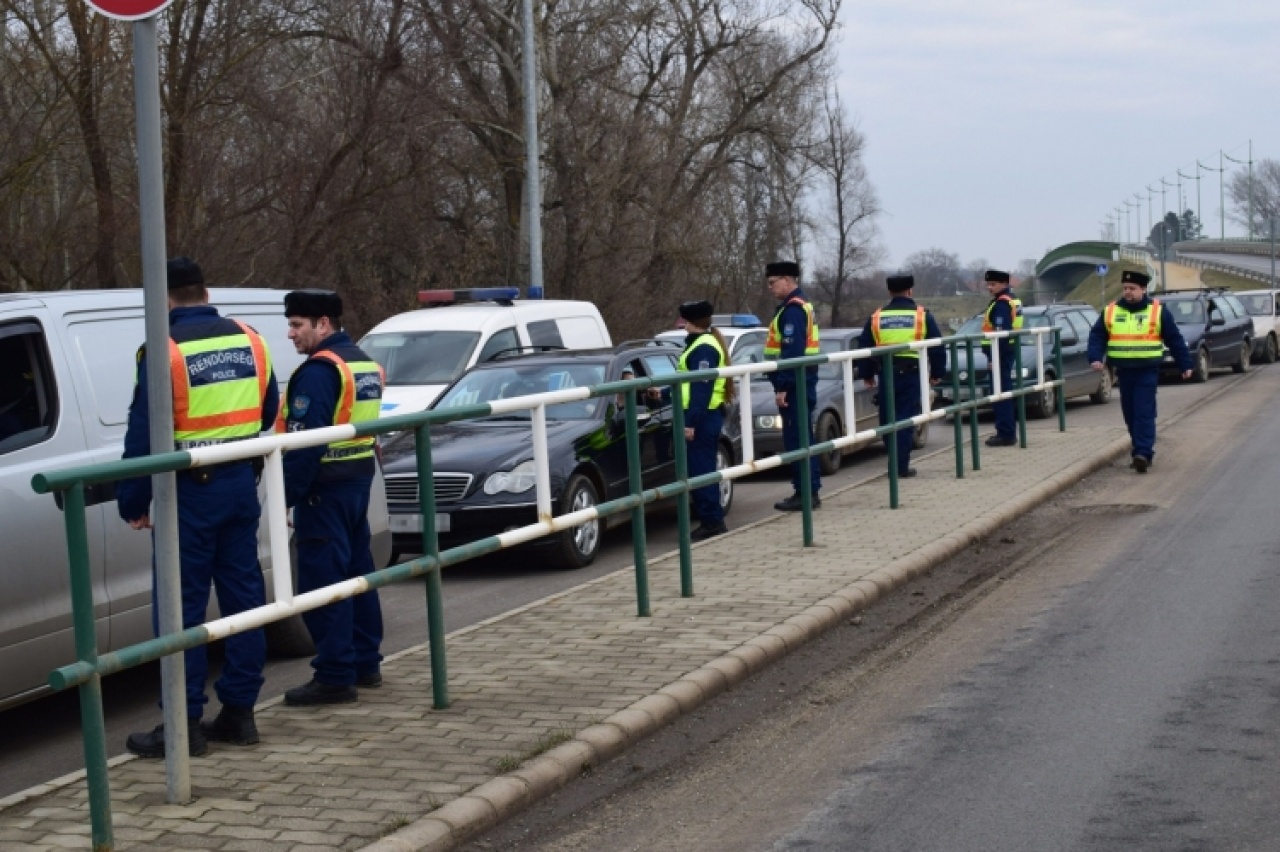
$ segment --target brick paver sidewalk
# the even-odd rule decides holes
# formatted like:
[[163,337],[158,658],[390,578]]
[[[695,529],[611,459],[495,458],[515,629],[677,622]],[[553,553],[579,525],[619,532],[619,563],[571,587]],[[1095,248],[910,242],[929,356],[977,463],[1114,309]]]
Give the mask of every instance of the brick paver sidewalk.
[[[581,770],[698,704],[869,602],[888,588],[958,550],[1124,450],[1123,427],[1078,428],[1062,434],[1044,424],[1030,433],[1028,450],[983,448],[983,469],[956,481],[951,451],[916,461],[921,476],[901,483],[901,508],[890,511],[884,478],[828,495],[815,517],[815,548],[803,550],[799,515],[777,516],[694,549],[695,598],[680,598],[677,560],[670,555],[650,562],[652,618],[635,617],[634,572],[624,570],[449,636],[450,709],[431,710],[430,667],[426,648],[411,649],[385,661],[383,689],[363,690],[358,704],[296,709],[269,701],[257,713],[263,743],[250,749],[211,744],[210,755],[192,761],[195,801],[185,806],[165,805],[164,762],[119,758],[110,773],[117,849],[317,850],[442,848],[559,786]],[[0,803],[0,847],[39,850],[89,848],[89,817],[84,779],[62,779]]]

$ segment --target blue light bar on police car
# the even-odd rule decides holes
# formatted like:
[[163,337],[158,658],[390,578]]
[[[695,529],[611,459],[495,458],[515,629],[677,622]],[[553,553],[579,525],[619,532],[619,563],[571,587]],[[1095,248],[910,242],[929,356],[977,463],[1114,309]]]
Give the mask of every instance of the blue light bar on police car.
[[712,318],[712,325],[719,327],[733,327],[742,328],[757,327],[761,325],[760,320],[754,314],[746,313],[736,313],[732,314],[715,314]]
[[512,287],[506,288],[475,288],[452,290],[419,290],[418,295],[418,302],[422,305],[435,306],[487,301],[502,302],[508,302],[519,298],[519,289]]

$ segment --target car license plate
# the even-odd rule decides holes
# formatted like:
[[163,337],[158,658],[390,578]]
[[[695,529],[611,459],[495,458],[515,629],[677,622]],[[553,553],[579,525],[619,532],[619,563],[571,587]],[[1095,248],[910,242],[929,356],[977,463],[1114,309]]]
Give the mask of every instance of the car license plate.
[[[390,528],[393,533],[410,533],[422,531],[421,515],[412,514],[392,514],[390,518]],[[450,531],[450,514],[435,514],[436,533],[446,533]]]

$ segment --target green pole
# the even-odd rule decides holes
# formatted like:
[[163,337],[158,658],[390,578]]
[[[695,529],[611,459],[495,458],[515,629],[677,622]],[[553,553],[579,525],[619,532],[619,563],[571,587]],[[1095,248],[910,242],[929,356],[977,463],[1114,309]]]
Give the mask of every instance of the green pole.
[[1020,448],[1025,449],[1027,445],[1026,434],[1026,423],[1025,396],[1022,392],[1024,384],[1022,373],[1022,355],[1021,336],[1016,333],[1010,338],[1013,342],[1014,374],[1014,384],[1017,392],[1016,403]]
[[[637,616],[642,617],[651,616],[648,584],[645,515],[644,505],[631,509],[631,520],[637,603]],[[630,389],[625,394],[625,423],[629,486],[631,496],[638,496],[643,492],[635,389]]]
[[[689,494],[687,487],[677,496],[677,509],[681,587],[681,597],[690,597],[694,596],[692,565],[690,542],[690,521]],[[673,444],[676,470],[676,481],[686,485],[688,480],[687,459],[687,450],[685,438],[685,414],[680,400],[682,385],[671,385],[672,401]]]
[[[961,479],[965,477],[964,464],[963,425],[961,412],[956,412],[953,416],[954,439],[956,466],[956,478]],[[954,340],[948,343],[951,369],[950,374],[953,405],[959,403],[959,392],[960,388],[958,374],[959,370],[958,353],[958,347]],[[967,418],[968,411],[964,411],[963,416]]]
[[800,471],[803,546],[810,547],[814,544],[812,510],[812,459],[808,452],[811,445],[811,427],[807,394],[806,367],[796,367],[795,372],[795,397],[797,404],[797,428],[800,448],[807,451],[799,462]]
[[888,443],[890,498],[890,506],[893,510],[899,507],[899,489],[897,431],[891,428],[896,425],[896,404],[893,378],[892,355],[885,353],[882,358],[880,401],[885,413],[885,421],[891,430],[885,433]]
[[[78,688],[91,819],[92,842],[94,850],[113,850],[114,846],[104,718],[100,675],[96,674]],[[89,665],[97,666],[97,653],[91,573],[85,517],[84,483],[77,482],[65,492],[64,522],[67,538],[73,610],[74,641],[78,660]]]
[[448,690],[441,571],[436,523],[436,505],[434,491],[434,477],[429,423],[415,428],[415,443],[419,489],[419,499],[422,524],[422,553],[433,560],[435,566],[425,576],[429,646],[432,676],[433,707],[438,710],[450,707]]
[[[972,406],[969,410],[971,415],[970,426],[972,468],[976,471],[981,469],[980,461],[978,411],[976,406],[977,394],[974,342],[971,338],[966,340],[967,355],[969,368],[968,373],[969,400]],[[990,363],[988,363],[988,371],[990,374]]]
[[[1061,342],[1061,328],[1055,326],[1053,330],[1054,340],[1054,361],[1056,369],[1056,375],[1060,377],[1064,376],[1063,369],[1063,362]],[[1064,386],[1060,387],[1057,396],[1058,415],[1060,431],[1066,432],[1066,414]],[[1104,364],[1104,370],[1108,369]]]

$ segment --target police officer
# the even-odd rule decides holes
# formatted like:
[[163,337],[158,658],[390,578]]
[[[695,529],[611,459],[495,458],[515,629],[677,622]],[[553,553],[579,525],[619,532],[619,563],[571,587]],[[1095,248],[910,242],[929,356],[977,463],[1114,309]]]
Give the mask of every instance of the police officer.
[[[763,355],[768,360],[785,360],[819,353],[819,331],[812,307],[799,287],[800,266],[795,262],[781,261],[767,264],[765,273],[767,286],[774,297],[779,300],[779,306],[769,327]],[[802,425],[809,433],[812,446],[812,419],[817,399],[817,367],[810,367],[805,370],[805,387],[796,387],[794,370],[780,370],[767,374],[775,391],[776,403],[782,418],[784,450],[791,451],[800,448],[800,428],[797,392],[807,393],[809,421]],[[775,504],[775,509],[782,511],[800,511],[802,507],[800,461],[791,464],[794,494]],[[809,461],[811,469],[812,508],[820,508],[819,492],[821,484],[818,459],[812,456]]]
[[[894,345],[941,337],[941,332],[932,313],[917,305],[913,298],[914,279],[910,274],[887,277],[887,288],[892,295],[888,304],[875,311],[864,327],[859,340],[860,348]],[[900,421],[921,414],[920,359],[919,349],[893,355],[893,377],[885,379],[893,382],[894,390],[895,416]],[[887,449],[891,439],[896,440],[898,473],[900,477],[914,477],[918,472],[909,464],[914,442],[914,428],[905,428],[883,438]],[[928,349],[930,384],[937,385],[946,366],[945,355],[940,345]],[[858,362],[858,373],[868,388],[876,385],[876,375],[882,367],[880,358],[868,358]],[[879,421],[882,426],[888,423],[888,411],[882,386],[879,408]]]
[[[679,385],[680,404],[685,414],[684,440],[687,444],[688,473],[691,478],[716,471],[719,440],[724,421],[725,405],[732,402],[735,387],[731,380],[718,379],[714,381],[698,381]],[[726,343],[718,331],[710,326],[714,308],[709,301],[697,301],[681,304],[679,313],[686,323],[687,336],[684,349],[678,361],[678,369],[683,372],[716,369],[729,364]],[[691,497],[701,524],[691,535],[692,540],[704,540],[727,532],[718,485],[708,485],[692,492]]]
[[[294,508],[294,525],[298,556],[299,591],[304,593],[373,572],[367,516],[375,467],[374,438],[368,437],[287,452],[284,458],[286,503]],[[335,292],[309,289],[290,292],[284,299],[290,338],[299,353],[311,356],[290,378],[281,427],[290,432],[378,419],[384,383],[383,370],[341,330],[342,299]],[[384,628],[377,591],[371,591],[307,612],[303,617],[317,648],[312,681],[285,692],[285,704],[299,706],[353,702],[359,698],[356,687],[373,688],[381,685],[379,650]]]
[[[256,437],[273,423],[280,400],[266,342],[247,325],[223,317],[210,305],[201,268],[187,256],[168,260],[167,273],[170,331],[169,358],[173,366],[175,449],[188,449]],[[258,561],[257,538],[260,508],[252,462],[240,460],[176,473],[183,625],[184,629],[204,623],[211,582],[223,616],[265,605],[264,582]],[[214,688],[223,707],[213,723],[199,724],[206,701],[207,656],[203,645],[184,652],[190,755],[205,754],[208,739],[245,745],[259,742],[253,711],[262,684],[266,642],[261,628],[233,634],[226,641],[224,666]],[[124,458],[146,456],[150,450],[146,351],[140,347],[135,388],[124,443]],[[121,517],[137,530],[150,529],[151,478],[120,481],[116,498]],[[162,724],[150,732],[130,734],[125,747],[141,757],[161,758],[166,750]],[[153,580],[153,626],[159,629]]]
[[[984,317],[983,332],[994,332],[1020,330],[1023,326],[1021,302],[1011,294],[1009,273],[997,270],[987,270],[984,277],[991,299]],[[1016,444],[1016,412],[1014,399],[1007,399],[993,403],[992,407],[994,416],[996,433],[986,440],[986,446],[1012,446]],[[1012,390],[1015,355],[1014,341],[1009,338],[1002,338],[996,341],[1000,363],[1000,389],[1002,393]],[[990,339],[983,339],[982,346],[990,364],[992,364]],[[989,370],[992,380],[994,394],[995,370]]]
[[1108,305],[1091,330],[1088,345],[1088,357],[1094,370],[1105,370],[1104,359],[1116,372],[1123,416],[1132,441],[1131,466],[1138,474],[1146,473],[1154,458],[1157,413],[1156,398],[1164,346],[1168,347],[1186,380],[1192,376],[1193,360],[1183,337],[1167,307],[1145,295],[1150,276],[1134,271],[1123,271],[1122,276],[1122,298]]

